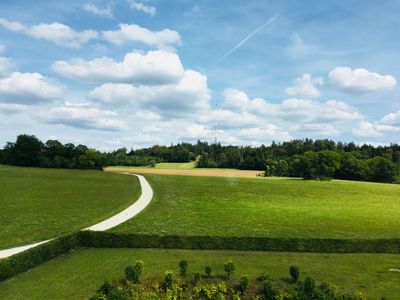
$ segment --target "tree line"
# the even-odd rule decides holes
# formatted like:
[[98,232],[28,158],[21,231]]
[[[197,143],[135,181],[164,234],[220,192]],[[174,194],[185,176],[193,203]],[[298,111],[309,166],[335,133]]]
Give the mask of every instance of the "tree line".
[[280,143],[273,143],[268,146],[262,145],[258,147],[223,145],[216,143],[210,144],[206,142],[199,141],[195,144],[183,143],[167,146],[153,145],[155,146],[128,151],[125,147],[109,152],[102,152],[88,147],[84,145],[64,144],[56,140],[48,140],[45,144],[34,136],[28,135],[19,135],[15,142],[8,142],[0,152],[0,163],[12,165],[25,166],[64,168],[95,169],[101,169],[105,166],[152,166],[160,162],[187,162],[192,161],[199,157],[196,166],[200,168],[229,168],[265,171],[265,176],[277,176],[300,177],[307,179],[327,179],[334,178],[339,179],[384,182],[398,182],[400,172],[400,145],[394,144],[385,146],[359,145],[352,143],[335,142],[331,140],[296,140]]

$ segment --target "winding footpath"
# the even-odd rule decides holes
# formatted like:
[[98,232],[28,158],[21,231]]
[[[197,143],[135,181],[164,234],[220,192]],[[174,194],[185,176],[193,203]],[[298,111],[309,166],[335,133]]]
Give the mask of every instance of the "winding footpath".
[[[126,173],[118,173],[128,175],[137,176],[139,180],[141,188],[141,194],[138,200],[136,201],[130,206],[124,210],[117,214],[99,223],[84,229],[84,230],[99,231],[105,231],[114,227],[128,220],[136,215],[140,212],[151,202],[153,195],[153,191],[150,185],[145,178],[141,175]],[[0,250],[0,259],[9,257],[37,246],[46,243],[52,239],[31,244],[3,250]]]

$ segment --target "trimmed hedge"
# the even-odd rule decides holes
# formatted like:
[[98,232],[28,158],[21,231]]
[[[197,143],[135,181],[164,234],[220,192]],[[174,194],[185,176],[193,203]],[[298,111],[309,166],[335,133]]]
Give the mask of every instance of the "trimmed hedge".
[[18,274],[28,270],[61,255],[79,246],[78,233],[73,233],[50,241],[46,243],[15,255],[11,257],[0,260],[0,281],[8,279]]
[[0,281],[8,279],[18,274],[28,270],[78,247],[109,248],[157,248],[180,249],[207,250],[227,250],[262,251],[299,252],[330,253],[389,253],[400,254],[400,239],[359,240],[319,239],[300,239],[256,237],[188,236],[162,235],[130,234],[118,234],[106,232],[82,231],[58,238],[51,241],[8,258],[0,260]]
[[299,252],[341,253],[400,253],[400,239],[357,240],[355,239],[312,239],[290,238],[247,237],[197,236],[154,235],[140,234],[119,234],[104,232],[83,231],[78,233],[81,246],[86,247],[115,248],[159,248],[182,249],[213,250],[241,250],[264,251]]

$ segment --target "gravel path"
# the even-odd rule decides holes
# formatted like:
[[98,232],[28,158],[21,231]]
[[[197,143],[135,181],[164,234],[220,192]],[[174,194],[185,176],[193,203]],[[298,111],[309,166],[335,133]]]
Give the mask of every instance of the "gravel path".
[[[101,231],[105,231],[114,227],[124,222],[133,217],[143,210],[150,202],[153,196],[153,191],[151,187],[147,181],[143,176],[134,174],[126,173],[119,173],[122,174],[137,176],[139,178],[141,189],[141,195],[137,201],[136,201],[130,206],[124,210],[110,218],[99,223],[84,229],[84,230]],[[36,243],[17,247],[8,249],[0,250],[0,259],[9,257],[13,255],[35,247],[51,240],[46,240]]]

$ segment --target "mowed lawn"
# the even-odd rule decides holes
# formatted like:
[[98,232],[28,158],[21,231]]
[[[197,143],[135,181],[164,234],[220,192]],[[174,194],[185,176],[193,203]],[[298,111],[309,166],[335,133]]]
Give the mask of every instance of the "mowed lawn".
[[111,216],[132,204],[140,196],[140,187],[138,179],[134,176],[121,175],[94,171],[49,169],[12,167],[0,165],[0,205],[1,209],[0,226],[0,249],[17,246],[55,237],[87,227],[103,220]]
[[113,232],[229,236],[258,236],[304,238],[363,238],[368,239],[400,237],[400,185],[344,181],[308,181],[296,179],[289,179],[206,177],[163,175],[154,175],[146,174],[147,178],[155,192],[154,199],[146,209],[134,218],[113,229]]
[[267,273],[278,282],[289,279],[289,265],[298,265],[301,271],[300,280],[304,280],[305,276],[312,276],[318,282],[325,281],[345,291],[358,292],[368,295],[368,299],[380,299],[381,295],[389,299],[397,299],[400,292],[400,273],[389,272],[388,269],[399,265],[400,255],[374,254],[330,254],[255,252],[225,251],[209,251],[145,249],[80,249],[67,255],[62,256],[4,282],[0,282],[0,299],[88,299],[105,280],[123,278],[125,267],[139,259],[144,261],[144,278],[161,277],[167,269],[178,273],[178,264],[181,259],[187,260],[189,265],[188,273],[199,272],[203,274],[205,266],[212,266],[213,274],[219,276],[224,275],[223,263],[230,258],[235,262],[236,270],[232,280],[236,281],[245,274],[254,279],[262,273]]

